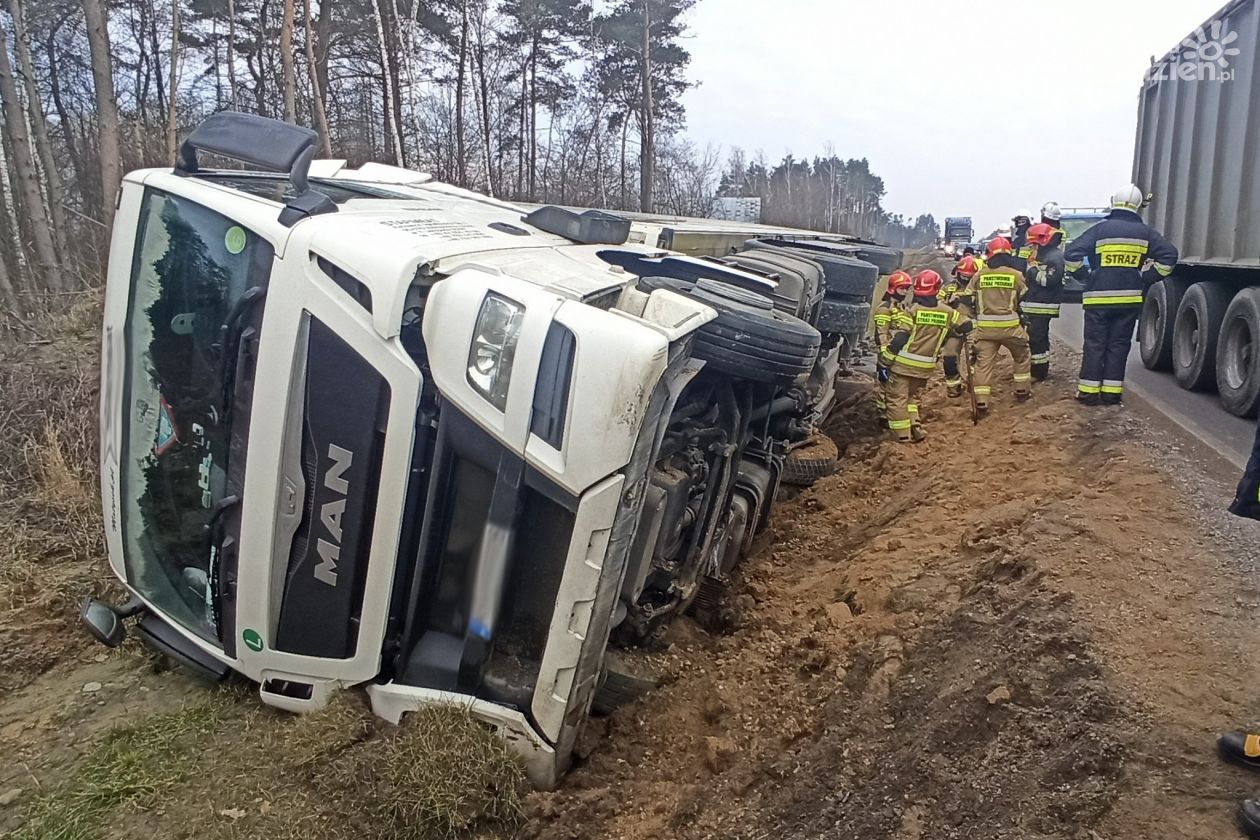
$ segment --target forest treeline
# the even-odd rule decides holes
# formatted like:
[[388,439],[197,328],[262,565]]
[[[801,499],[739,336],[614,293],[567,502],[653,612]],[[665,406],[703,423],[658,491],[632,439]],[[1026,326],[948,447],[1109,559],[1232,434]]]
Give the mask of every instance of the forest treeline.
[[690,77],[686,12],[697,0],[277,0],[0,0],[0,108],[3,112],[0,176],[0,298],[11,319],[53,307],[60,298],[100,284],[117,186],[126,170],[172,163],[180,139],[205,116],[232,108],[309,125],[319,133],[323,154],[358,162],[377,160],[431,172],[436,178],[510,199],[707,216],[712,195],[761,196],[764,221],[875,237],[899,245],[925,244],[937,233],[930,215],[909,221],[883,211],[884,184],[864,160],[786,158],[775,165],[687,141],[682,94],[698,82]]

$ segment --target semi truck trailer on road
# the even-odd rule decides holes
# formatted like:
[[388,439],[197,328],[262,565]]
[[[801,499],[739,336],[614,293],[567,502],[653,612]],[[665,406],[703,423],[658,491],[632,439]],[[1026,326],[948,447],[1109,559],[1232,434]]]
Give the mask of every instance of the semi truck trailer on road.
[[[1149,69],[1140,92],[1133,172],[1134,183],[1152,194],[1144,217],[1180,248],[1181,260],[1175,274],[1151,287],[1144,302],[1139,331],[1142,362],[1151,370],[1170,370],[1184,389],[1217,391],[1223,408],[1237,416],[1254,417],[1260,404],[1260,175],[1256,148],[1260,138],[1260,76],[1256,68],[1260,29],[1258,0],[1234,0]],[[1242,48],[1225,51],[1226,40]]]

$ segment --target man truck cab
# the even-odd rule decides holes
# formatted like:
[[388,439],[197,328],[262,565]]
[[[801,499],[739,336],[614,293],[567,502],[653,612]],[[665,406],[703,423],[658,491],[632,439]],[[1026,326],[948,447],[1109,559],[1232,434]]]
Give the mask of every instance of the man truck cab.
[[[820,361],[818,330],[773,306],[773,278],[624,244],[627,225],[601,214],[543,208],[523,217],[519,208],[394,167],[313,161],[314,133],[263,118],[227,113],[210,118],[185,141],[177,167],[131,172],[122,185],[111,246],[102,344],[101,473],[109,562],[133,598],[124,606],[85,603],[83,620],[102,642],[118,644],[126,617],[149,645],[212,679],[237,673],[255,682],[265,703],[298,712],[319,708],[339,689],[363,684],[375,712],[391,721],[427,702],[456,702],[495,727],[524,755],[533,782],[550,787],[563,771],[601,678],[609,633],[641,639],[724,578],[768,518],[785,451],[801,435]],[[264,172],[204,169],[210,154],[248,162]]]

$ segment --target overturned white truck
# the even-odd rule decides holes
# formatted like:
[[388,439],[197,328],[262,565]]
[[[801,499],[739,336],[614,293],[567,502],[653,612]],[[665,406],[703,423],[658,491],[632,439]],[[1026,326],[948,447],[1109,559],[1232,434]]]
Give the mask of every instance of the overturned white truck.
[[[552,786],[563,771],[601,683],[609,639],[633,644],[697,602],[712,599],[768,518],[786,461],[830,408],[845,333],[814,327],[826,300],[821,266],[766,243],[743,263],[672,255],[649,245],[626,245],[628,221],[546,207],[531,212],[394,167],[312,161],[316,137],[306,128],[225,112],[206,121],[184,142],[177,167],[128,174],[119,199],[109,264],[102,356],[101,473],[109,562],[132,596],[126,604],[84,603],[83,623],[104,644],[121,643],[126,619],[150,646],[211,679],[243,674],[269,704],[296,712],[319,708],[340,688],[363,685],[376,713],[392,721],[428,702],[458,702],[495,727],[524,755],[534,783]],[[254,171],[205,169],[207,153],[252,164]]]

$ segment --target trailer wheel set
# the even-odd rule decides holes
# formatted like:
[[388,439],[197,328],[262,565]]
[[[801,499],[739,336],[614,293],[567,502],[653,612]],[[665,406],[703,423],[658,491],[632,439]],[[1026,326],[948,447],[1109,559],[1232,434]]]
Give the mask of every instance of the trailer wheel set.
[[1207,391],[1216,390],[1224,409],[1239,417],[1255,417],[1260,406],[1260,287],[1246,287],[1234,293],[1232,286],[1209,282],[1188,283],[1183,279],[1173,276],[1156,283],[1150,288],[1143,305],[1138,333],[1142,361],[1147,369],[1172,372],[1180,386],[1188,390]]

